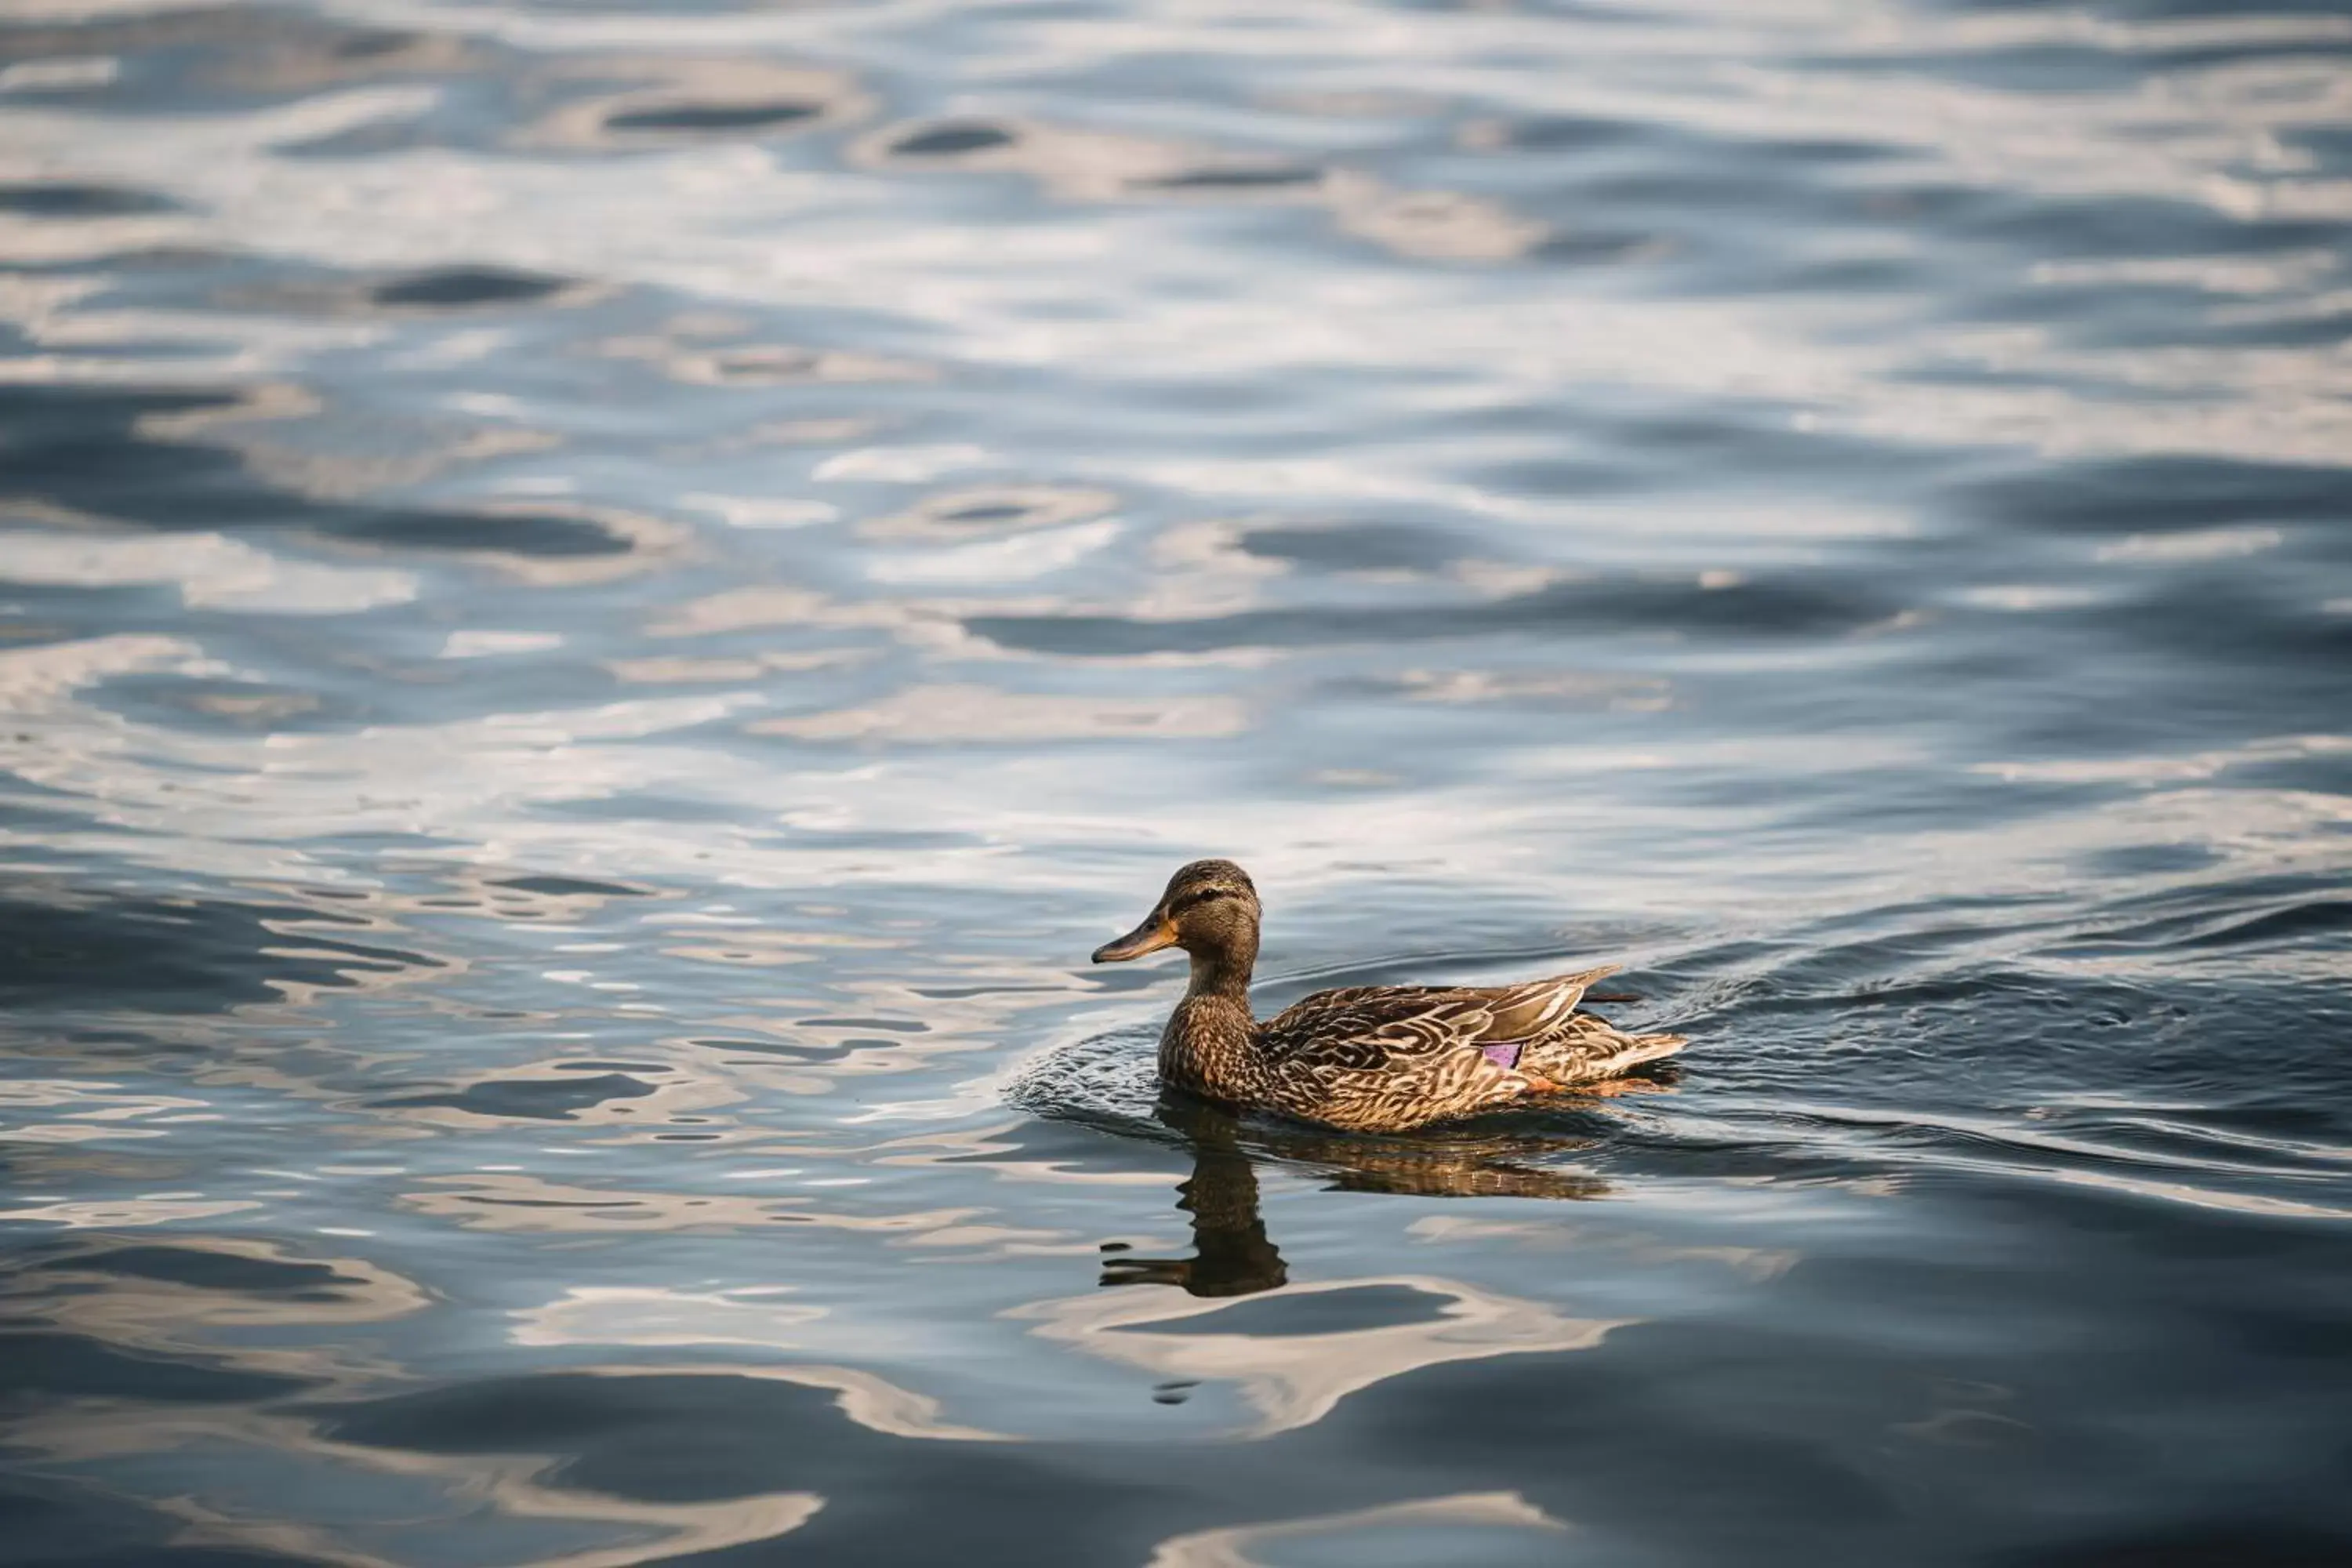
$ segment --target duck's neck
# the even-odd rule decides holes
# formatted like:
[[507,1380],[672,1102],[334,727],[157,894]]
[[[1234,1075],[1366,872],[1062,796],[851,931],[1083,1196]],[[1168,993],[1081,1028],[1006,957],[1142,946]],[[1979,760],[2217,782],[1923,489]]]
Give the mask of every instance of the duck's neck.
[[1255,1024],[1248,1002],[1248,984],[1255,956],[1255,940],[1235,946],[1192,951],[1192,982],[1163,1030],[1159,1060],[1163,1077],[1187,1089],[1235,1103],[1247,1103],[1255,1079],[1254,1041]]
[[1256,954],[1257,942],[1255,931],[1247,931],[1229,943],[1190,951],[1191,976],[1185,1000],[1189,1003],[1213,1002],[1236,1005],[1245,1017],[1249,1015],[1248,990]]

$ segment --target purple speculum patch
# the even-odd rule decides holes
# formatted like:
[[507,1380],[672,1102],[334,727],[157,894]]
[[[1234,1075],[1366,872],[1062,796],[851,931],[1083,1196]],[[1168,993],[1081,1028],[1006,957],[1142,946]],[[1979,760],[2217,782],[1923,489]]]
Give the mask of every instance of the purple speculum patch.
[[1481,1046],[1481,1053],[1498,1067],[1508,1069],[1516,1068],[1523,1047],[1518,1042]]

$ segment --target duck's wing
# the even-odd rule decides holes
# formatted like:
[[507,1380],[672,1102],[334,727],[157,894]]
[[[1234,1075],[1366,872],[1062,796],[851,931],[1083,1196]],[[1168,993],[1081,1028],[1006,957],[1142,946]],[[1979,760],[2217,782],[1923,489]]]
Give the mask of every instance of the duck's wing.
[[1572,1025],[1578,1005],[1593,984],[1622,970],[1622,964],[1609,964],[1584,971],[1487,989],[1484,993],[1495,1020],[1481,1044],[1533,1043],[1546,1040]]
[[1256,1043],[1267,1057],[1285,1065],[1319,1071],[1377,1073],[1399,1071],[1473,1046],[1494,1019],[1479,993],[1466,989],[1398,986],[1350,988],[1311,994],[1260,1026]]
[[1514,1068],[1521,1047],[1560,1031],[1589,984],[1619,968],[1612,964],[1581,973],[1496,987],[1382,986],[1344,988],[1310,994],[1260,1026],[1259,1046],[1276,1059],[1319,1068],[1367,1072],[1395,1071],[1422,1067],[1456,1052],[1484,1051],[1499,1069]]

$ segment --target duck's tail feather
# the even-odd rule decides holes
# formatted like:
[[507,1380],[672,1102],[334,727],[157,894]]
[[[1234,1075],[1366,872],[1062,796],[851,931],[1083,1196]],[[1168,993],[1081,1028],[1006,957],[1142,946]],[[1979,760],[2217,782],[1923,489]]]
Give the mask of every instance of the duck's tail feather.
[[1674,1054],[1686,1045],[1686,1037],[1669,1033],[1627,1034],[1586,1015],[1585,1026],[1562,1038],[1530,1044],[1517,1065],[1521,1071],[1561,1086],[1617,1077],[1639,1065]]
[[1675,1054],[1687,1044],[1687,1037],[1669,1033],[1650,1033],[1620,1037],[1629,1042],[1628,1047],[1611,1058],[1607,1069],[1611,1075],[1621,1073],[1643,1063]]

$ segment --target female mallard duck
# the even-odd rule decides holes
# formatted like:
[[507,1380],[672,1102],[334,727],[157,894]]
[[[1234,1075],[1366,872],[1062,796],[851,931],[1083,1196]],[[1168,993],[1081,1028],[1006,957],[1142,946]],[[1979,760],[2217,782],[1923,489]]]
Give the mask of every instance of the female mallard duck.
[[1260,905],[1250,878],[1231,861],[1209,858],[1181,867],[1151,912],[1132,932],[1095,951],[1094,963],[1125,961],[1175,945],[1191,956],[1191,984],[1162,1032],[1158,1061],[1163,1080],[1230,1105],[1267,1108],[1298,1119],[1349,1131],[1394,1132],[1505,1106],[1534,1095],[1607,1078],[1680,1048],[1685,1038],[1670,1034],[1629,1035],[1575,1007],[1590,984],[1619,965],[1496,987],[1367,986],[1317,992],[1264,1023],[1252,1014],[1247,990],[1259,943]]

